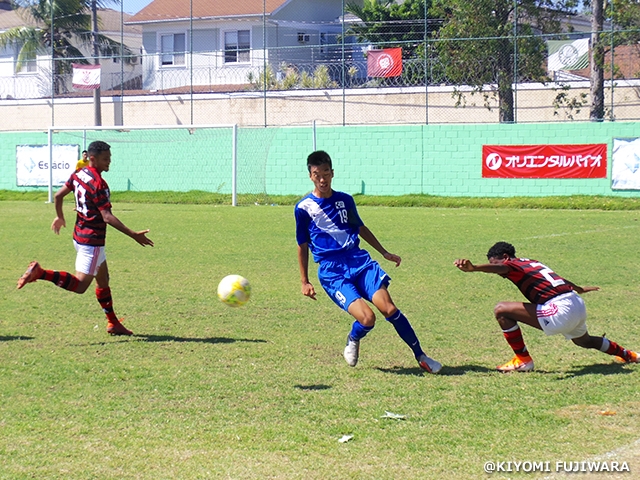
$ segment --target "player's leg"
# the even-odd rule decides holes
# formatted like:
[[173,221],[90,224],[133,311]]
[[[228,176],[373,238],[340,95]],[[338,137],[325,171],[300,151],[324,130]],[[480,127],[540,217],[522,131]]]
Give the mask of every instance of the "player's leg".
[[323,261],[318,268],[318,277],[321,285],[327,294],[339,307],[352,315],[355,319],[350,332],[347,337],[346,345],[343,354],[348,365],[356,366],[359,356],[359,342],[373,327],[375,323],[375,316],[370,307],[366,304],[349,278],[349,267],[341,262],[335,262]]
[[630,350],[624,348],[603,336],[603,337],[592,336],[588,332],[579,337],[571,339],[573,343],[583,348],[590,349],[597,349],[609,355],[616,357],[616,360],[621,363],[638,363],[638,354]]
[[109,284],[109,273],[106,258],[99,266],[96,276],[96,297],[102,308],[108,320],[107,327],[107,332],[112,335],[132,335],[132,332],[122,325],[114,312],[111,291]]
[[[420,367],[426,371],[432,373],[436,373],[443,367],[440,363],[426,355],[423,350],[415,332],[407,318],[397,307],[394,303],[391,297],[386,284],[384,284],[372,295],[372,302],[380,312],[384,315],[386,320],[392,324],[398,335],[411,349]],[[380,278],[379,274],[373,278]]]
[[33,261],[17,283],[17,288],[21,289],[28,283],[34,282],[38,280],[44,280],[49,281],[66,290],[80,294],[84,293],[92,281],[93,276],[79,275],[77,271],[75,275],[65,271],[46,270],[42,268],[38,262]]
[[500,326],[507,342],[514,352],[514,357],[508,362],[497,367],[498,370],[503,372],[518,371],[530,371],[534,369],[534,364],[525,344],[519,324],[524,323],[539,329],[542,329],[538,321],[537,314],[537,305],[529,303],[515,302],[499,302],[494,309],[494,315]]

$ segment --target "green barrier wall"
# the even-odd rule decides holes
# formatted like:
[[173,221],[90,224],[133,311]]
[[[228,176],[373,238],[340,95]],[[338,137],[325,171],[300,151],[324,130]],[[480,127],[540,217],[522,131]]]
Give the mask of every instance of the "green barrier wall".
[[[318,127],[316,131],[316,147],[327,151],[333,158],[335,171],[334,188],[348,192],[375,195],[427,194],[447,196],[510,196],[587,195],[640,196],[640,191],[611,191],[611,146],[614,138],[640,137],[640,123],[605,123],[436,125]],[[181,132],[130,131],[121,142],[111,131],[107,140],[112,144],[113,164],[105,177],[113,191],[200,190],[224,193],[231,192],[231,158],[232,130],[227,128],[208,137],[196,131],[193,142],[179,143]],[[305,165],[306,156],[313,150],[313,132],[310,128],[238,129],[238,193],[303,194],[311,189]],[[484,144],[510,145],[527,144],[577,144],[582,143],[606,143],[608,147],[608,179],[482,179],[481,174],[481,149]],[[34,188],[16,187],[16,145],[47,144],[47,134],[40,132],[0,132],[0,190],[26,190]],[[54,143],[78,142],[61,134],[54,137]]]

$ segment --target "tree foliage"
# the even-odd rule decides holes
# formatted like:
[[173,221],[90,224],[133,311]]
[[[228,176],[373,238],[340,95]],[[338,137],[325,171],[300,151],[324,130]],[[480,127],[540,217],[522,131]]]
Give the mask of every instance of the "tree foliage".
[[[438,32],[436,47],[440,67],[445,78],[452,83],[473,86],[473,92],[482,94],[486,106],[490,108],[492,99],[497,99],[500,122],[514,122],[513,83],[521,81],[544,81],[546,77],[545,65],[546,45],[543,38],[534,34],[559,31],[558,14],[574,6],[569,2],[562,3],[545,0],[475,0],[471,2],[464,0],[435,0],[430,14],[444,18],[444,25]],[[464,93],[456,91],[460,104],[466,99]]]

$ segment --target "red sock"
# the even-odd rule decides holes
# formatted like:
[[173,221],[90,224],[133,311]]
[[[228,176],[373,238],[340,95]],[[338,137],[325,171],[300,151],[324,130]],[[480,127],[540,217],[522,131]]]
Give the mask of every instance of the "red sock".
[[612,341],[607,339],[608,340],[610,344],[608,349],[607,349],[605,353],[610,354],[608,355],[617,356],[623,358],[628,361],[628,354],[627,350]]
[[522,359],[527,361],[531,358],[525,345],[520,327],[517,324],[514,328],[507,331],[503,331],[503,334],[506,340],[513,350],[516,356]]
[[70,273],[62,271],[44,270],[44,273],[42,279],[49,281],[53,283],[59,287],[69,291],[76,292],[79,284],[79,279],[75,276]]
[[103,310],[106,315],[108,320],[113,323],[119,322],[115,314],[113,308],[112,300],[111,291],[109,287],[105,288],[96,288],[96,296]]

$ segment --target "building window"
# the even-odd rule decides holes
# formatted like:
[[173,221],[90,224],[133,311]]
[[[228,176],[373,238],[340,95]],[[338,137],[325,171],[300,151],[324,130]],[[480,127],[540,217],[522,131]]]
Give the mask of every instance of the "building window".
[[161,63],[163,66],[176,65],[185,65],[185,54],[186,36],[183,32],[182,34],[175,34],[161,35]]
[[37,63],[36,59],[30,59],[24,61],[21,68],[20,73],[36,73],[37,71]]
[[238,63],[243,62],[248,63],[250,60],[250,30],[239,30],[235,31],[225,32],[225,63]]

